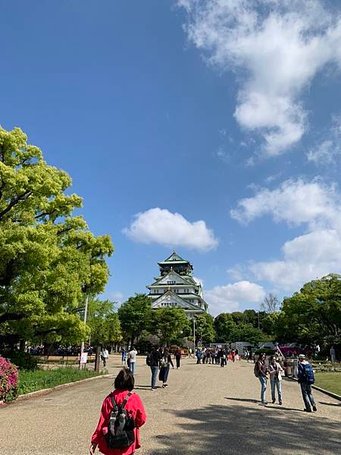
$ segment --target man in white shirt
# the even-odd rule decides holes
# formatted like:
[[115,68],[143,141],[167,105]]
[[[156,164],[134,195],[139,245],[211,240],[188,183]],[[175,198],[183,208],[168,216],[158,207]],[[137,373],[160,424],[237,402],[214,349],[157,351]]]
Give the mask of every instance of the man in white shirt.
[[106,363],[108,359],[109,355],[109,353],[107,349],[105,347],[103,350],[102,348],[101,354],[101,358],[103,362],[103,367],[106,367]]
[[130,371],[134,376],[135,372],[136,360],[137,352],[134,346],[133,345],[130,351],[129,351],[128,355],[129,363],[128,361]]

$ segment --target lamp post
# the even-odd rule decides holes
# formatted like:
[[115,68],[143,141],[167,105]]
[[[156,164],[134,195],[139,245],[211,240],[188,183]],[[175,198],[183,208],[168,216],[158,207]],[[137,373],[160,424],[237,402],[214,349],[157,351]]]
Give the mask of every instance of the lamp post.
[[193,336],[194,352],[196,348],[196,323],[195,316],[193,316]]
[[[87,321],[88,304],[88,301],[89,299],[87,294],[85,301],[84,316],[83,321],[85,325]],[[81,369],[83,364],[82,363],[82,358],[84,351],[84,345],[85,345],[84,341],[81,342],[80,355],[80,359],[79,368]]]

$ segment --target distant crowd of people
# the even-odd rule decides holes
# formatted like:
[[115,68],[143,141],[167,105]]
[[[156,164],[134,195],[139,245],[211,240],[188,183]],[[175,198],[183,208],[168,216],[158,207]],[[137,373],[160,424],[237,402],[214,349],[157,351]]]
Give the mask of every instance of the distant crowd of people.
[[196,358],[197,360],[197,364],[214,364],[219,365],[223,368],[229,360],[233,362],[240,359],[238,352],[238,350],[231,349],[215,348],[198,348],[195,353]]

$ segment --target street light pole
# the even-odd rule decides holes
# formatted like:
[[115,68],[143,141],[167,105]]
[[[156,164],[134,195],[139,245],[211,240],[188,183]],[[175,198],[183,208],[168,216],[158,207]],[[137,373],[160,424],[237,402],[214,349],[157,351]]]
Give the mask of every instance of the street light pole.
[[195,317],[193,317],[193,336],[194,350],[195,352],[196,346],[196,324]]
[[[85,303],[84,316],[83,321],[85,325],[87,321],[88,305],[88,295],[86,295]],[[81,343],[80,356],[80,360],[79,367],[81,370],[82,366],[82,362],[81,364],[82,358],[82,356],[84,352],[84,346],[85,344],[83,340]]]

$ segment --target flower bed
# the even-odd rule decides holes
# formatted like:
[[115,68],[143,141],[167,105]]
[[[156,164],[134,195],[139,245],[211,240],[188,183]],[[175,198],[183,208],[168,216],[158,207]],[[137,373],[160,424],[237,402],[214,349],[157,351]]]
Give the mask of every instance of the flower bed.
[[5,358],[0,356],[0,402],[8,402],[13,400],[17,397],[18,391],[18,371],[15,365],[13,364]]

